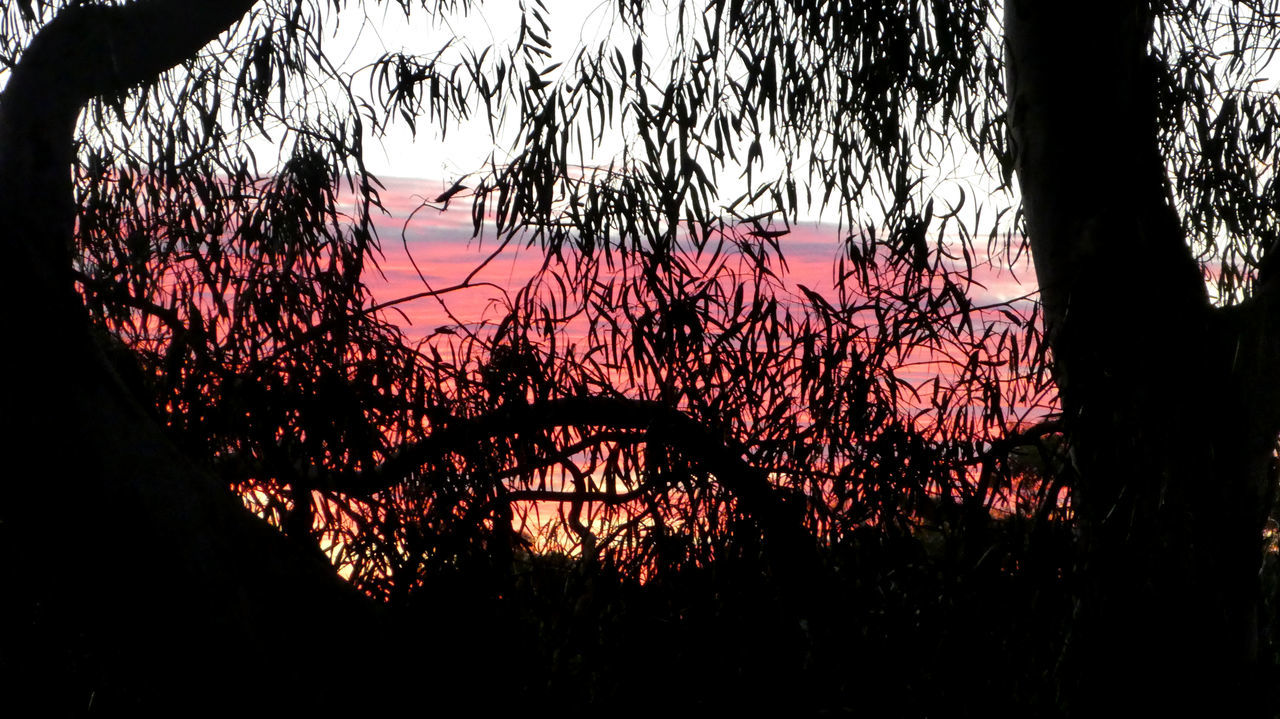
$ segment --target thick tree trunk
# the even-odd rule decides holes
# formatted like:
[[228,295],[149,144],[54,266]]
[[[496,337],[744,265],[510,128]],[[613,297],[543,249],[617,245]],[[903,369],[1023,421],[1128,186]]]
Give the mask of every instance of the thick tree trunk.
[[1073,495],[1080,551],[1074,579],[1078,609],[1063,668],[1064,695],[1075,715],[1182,708],[1252,710],[1255,704],[1257,582],[1272,449],[1279,428],[1257,385],[1274,354],[1262,305],[1227,312],[1213,308],[1173,207],[1156,136],[1152,60],[1147,51],[1153,23],[1148,3],[1131,0],[1061,3],[1009,0],[1006,16],[1009,116],[1016,165],[1078,484]]
[[128,5],[67,10],[42,30],[12,72],[0,101],[0,241],[7,262],[0,307],[9,339],[8,373],[0,394],[0,430],[7,467],[0,517],[0,542],[17,566],[6,567],[4,606],[7,628],[0,651],[6,705],[20,705],[24,695],[54,714],[56,706],[108,709],[138,702],[184,709],[258,702],[332,708],[333,695],[320,690],[360,647],[367,652],[379,624],[371,605],[347,586],[319,556],[305,554],[247,511],[227,489],[180,454],[122,386],[92,336],[70,275],[74,213],[70,176],[75,121],[84,103],[97,94],[118,91],[161,71],[194,52],[248,10],[250,0],[146,0]]

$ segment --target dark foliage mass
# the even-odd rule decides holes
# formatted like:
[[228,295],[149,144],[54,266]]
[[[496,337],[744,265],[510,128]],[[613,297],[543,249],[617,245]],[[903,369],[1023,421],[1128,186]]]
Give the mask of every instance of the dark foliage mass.
[[[957,716],[1006,705],[1037,716],[1055,713],[1073,589],[1071,471],[1036,297],[990,303],[982,278],[1026,266],[1005,117],[1003,42],[995,2],[756,0],[603,4],[591,17],[610,31],[593,41],[553,36],[548,5],[531,0],[501,10],[470,2],[368,4],[273,0],[259,3],[212,46],[156,80],[92,103],[81,119],[75,165],[75,283],[120,377],[183,451],[209,467],[257,514],[312,552],[322,552],[361,593],[456,643],[495,642],[505,692],[532,700],[603,705],[681,694],[705,712],[776,702],[803,712]],[[1275,246],[1275,96],[1251,84],[1273,53],[1275,9],[1263,1],[1159,7],[1151,47],[1158,60],[1159,137],[1187,233],[1224,306],[1250,296]],[[485,324],[458,324],[411,343],[395,322],[404,302],[443,301],[476,277],[377,305],[363,282],[379,270],[381,182],[364,167],[365,144],[398,126],[448,136],[465,123],[487,124],[501,150],[420,211],[469,202],[475,230],[500,258],[518,250],[544,259],[529,283],[502,294],[503,317]],[[345,68],[332,53],[332,23],[443,23],[444,17],[515,12],[514,38],[488,45],[438,32],[436,45],[388,49],[369,65]],[[788,230],[812,211],[839,221],[843,236],[826,287],[797,286],[787,281]],[[11,2],[0,17],[0,61],[10,67],[50,19],[88,2]]]

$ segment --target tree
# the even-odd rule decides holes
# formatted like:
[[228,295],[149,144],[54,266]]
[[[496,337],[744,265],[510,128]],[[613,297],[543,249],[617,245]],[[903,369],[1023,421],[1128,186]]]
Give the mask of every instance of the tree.
[[[516,43],[487,52],[388,53],[370,68],[370,98],[324,54],[325,3],[141,0],[119,5],[35,0],[4,9],[6,85],[0,100],[0,224],[11,269],[3,295],[8,332],[23,341],[2,401],[7,455],[40,458],[40,474],[11,480],[0,531],[29,579],[5,609],[24,620],[8,651],[35,654],[29,683],[83,664],[74,682],[114,701],[180,702],[266,675],[295,689],[245,688],[265,701],[325,703],[325,664],[353,656],[389,659],[342,666],[368,686],[402,686],[423,668],[390,660],[406,626],[422,628],[451,571],[461,592],[497,596],[524,550],[511,522],[522,501],[556,501],[582,560],[675,582],[695,568],[759,561],[790,618],[779,642],[825,617],[824,561],[865,527],[905,532],[928,513],[980,527],[1010,480],[1008,450],[1059,429],[1021,425],[1052,402],[1040,380],[1051,360],[1068,447],[1078,558],[1072,577],[1076,608],[1059,682],[1070,712],[1095,713],[1097,700],[1183,705],[1259,701],[1258,577],[1276,434],[1268,256],[1275,220],[1269,169],[1277,108],[1252,88],[1276,30],[1269,4],[1079,3],[1056,9],[1011,0],[1004,13],[1005,55],[993,3],[720,2],[674,8],[674,48],[666,64],[647,48],[648,5],[618,3],[624,32],[554,68],[543,4],[523,4]],[[410,351],[359,280],[375,252],[379,183],[363,166],[363,139],[398,117],[448,128],[472,112],[488,114],[497,133],[509,107],[519,146],[468,180],[477,232],[490,227],[502,248],[526,241],[547,259],[498,326],[459,335],[447,351]],[[980,254],[1019,253],[1020,236],[961,213],[974,191],[926,193],[943,158],[970,154],[1007,184],[1016,170],[1048,342],[1016,306],[981,308],[972,300]],[[787,295],[777,277],[787,228],[810,203],[838,211],[849,234],[834,288]],[[254,132],[289,140],[280,168],[262,174],[244,142]],[[592,169],[591,151],[614,128],[632,138],[616,164]],[[923,356],[946,371],[930,383],[910,383],[905,368]],[[1116,310],[1116,287],[1143,304],[1140,319]],[[328,549],[353,578],[344,584],[316,548]],[[718,189],[740,171],[747,187],[737,198]],[[230,485],[282,530],[248,513]],[[1218,282],[1212,303],[1202,275],[1212,265]],[[478,663],[489,645],[466,636]],[[1070,39],[1093,37],[1086,57]]]
[[[1217,98],[1183,62],[1209,51],[1197,44],[1176,61],[1160,36],[1151,50],[1152,32],[1210,38],[1218,20],[1237,38],[1257,31],[1255,8],[1234,9],[1223,18],[1189,8],[1112,4],[1059,13],[1012,2],[1005,17],[1009,41],[1010,121],[1029,237],[1041,286],[1057,382],[1073,447],[1083,580],[1077,621],[1083,682],[1134,684],[1161,701],[1209,705],[1223,701],[1247,700],[1256,676],[1258,538],[1272,499],[1275,433],[1265,368],[1272,363],[1265,251],[1249,250],[1242,269],[1231,255],[1240,247],[1257,247],[1269,231],[1261,192],[1201,186],[1201,174],[1268,147],[1272,141],[1257,132],[1237,141],[1233,123],[1255,128],[1272,110],[1246,90],[1225,91]],[[1229,308],[1210,302],[1193,247],[1220,238],[1228,245],[1221,272]],[[1137,323],[1116,312],[1112,293],[1122,280],[1152,309]],[[1067,64],[1061,39],[1089,29],[1097,43],[1093,55]],[[1184,111],[1196,118],[1195,146],[1180,156],[1175,126]],[[1180,219],[1173,189],[1196,198]],[[1231,65],[1247,64],[1250,48],[1241,46]],[[1208,195],[1232,194],[1231,206]],[[1139,672],[1120,678],[1127,666]],[[1097,168],[1111,168],[1101,180]]]

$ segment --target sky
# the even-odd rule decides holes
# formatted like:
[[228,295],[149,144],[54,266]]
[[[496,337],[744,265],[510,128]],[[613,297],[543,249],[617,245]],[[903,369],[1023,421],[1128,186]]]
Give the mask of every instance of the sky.
[[[504,293],[520,288],[543,261],[537,248],[511,247],[472,278],[475,288],[451,292],[445,298],[423,297],[402,302],[396,300],[457,285],[490,255],[497,243],[491,232],[475,238],[469,201],[464,192],[443,211],[426,204],[469,173],[481,170],[491,157],[499,163],[511,154],[510,143],[494,139],[484,119],[449,128],[447,136],[425,119],[414,134],[401,124],[384,136],[367,140],[364,160],[368,169],[382,180],[381,200],[388,213],[374,218],[381,240],[381,256],[364,277],[376,304],[396,302],[385,317],[400,326],[412,344],[452,330],[455,325],[500,321]],[[358,6],[343,16],[330,46],[331,57],[346,57],[344,64],[357,73],[385,49],[402,47],[428,53],[454,40],[452,51],[513,42],[518,32],[519,13],[489,13],[437,22],[423,21],[407,25],[389,3],[368,12]],[[788,265],[783,290],[799,303],[801,284],[834,301],[836,294],[835,262],[844,252],[845,232],[817,210],[795,223],[780,243]],[[552,57],[546,63],[568,61],[583,44],[612,39],[630,50],[630,40],[618,34],[614,2],[550,3]],[[1025,260],[1013,271],[999,269],[999,262],[978,255],[979,268],[970,301],[980,306],[1025,296],[1032,288],[1033,273]],[[648,49],[653,63],[671,50],[659,40],[670,32],[675,15],[651,19]],[[942,198],[955,197],[955,186],[946,183],[944,176],[974,174],[955,167],[936,168],[938,177],[928,178],[922,191]],[[619,133],[607,138],[583,164],[605,165],[627,142]],[[900,375],[921,387],[932,380],[936,369],[923,362]],[[732,171],[722,172],[721,197],[733,198],[745,188]],[[273,145],[265,157],[281,149]]]
[[[418,15],[407,21],[391,2],[371,7],[356,3],[342,12],[331,39],[325,41],[335,57],[344,57],[342,64],[355,72],[378,57],[385,49],[433,55],[448,44],[447,57],[464,57],[470,48],[478,54],[490,46],[506,47],[514,44],[519,34],[520,15],[514,1],[473,9],[468,15],[431,18]],[[478,117],[469,122],[451,125],[446,136],[430,123],[424,121],[415,133],[403,124],[395,125],[387,135],[368,141],[365,163],[375,175],[394,178],[427,178],[452,181],[461,175],[476,170],[495,152],[499,162],[510,152],[509,142],[492,138],[486,119]],[[584,47],[618,35],[615,4],[610,0],[598,2],[554,2],[546,18],[550,25],[551,56],[545,64],[565,63],[563,69],[547,77],[554,79],[566,75],[575,53]],[[623,139],[619,137],[601,147],[601,158],[620,150]]]
[[[443,213],[421,206],[467,174],[482,169],[491,155],[498,163],[510,155],[513,140],[494,139],[483,117],[451,126],[445,136],[427,120],[420,123],[416,135],[401,123],[383,137],[369,138],[364,159],[369,169],[387,184],[381,198],[392,213],[378,220],[384,254],[380,273],[366,278],[379,302],[456,284],[489,253],[493,241],[473,240],[469,204],[462,195]],[[470,49],[512,45],[518,36],[521,16],[516,2],[488,4],[464,16],[405,19],[392,3],[366,8],[357,3],[341,15],[329,41],[330,53],[356,72],[388,48],[432,54],[445,45],[460,58]],[[570,71],[576,51],[605,41],[631,52],[631,35],[617,17],[616,1],[548,3],[550,54],[546,64],[565,63],[549,80]],[[834,260],[842,253],[844,238],[831,212],[816,208],[796,223],[781,244],[790,269],[787,279],[791,285],[802,284],[825,295],[833,289]],[[971,299],[979,304],[1022,296],[1033,289],[1034,274],[1025,261],[1013,272],[996,270],[998,261],[981,270],[981,287]],[[646,18],[645,51],[652,67],[662,66],[672,51],[681,2],[665,10],[652,8]],[[934,169],[922,184],[922,193],[939,198],[941,208],[964,186],[972,194],[983,190],[981,172],[953,165]],[[424,299],[397,305],[411,337],[422,337],[451,321],[437,300]],[[478,279],[511,288],[528,278],[536,261],[531,249],[496,260]],[[450,295],[450,304],[460,320],[479,321],[499,293],[490,287]],[[627,140],[615,131],[583,163],[604,166],[621,152]],[[722,198],[733,198],[745,189],[745,183],[731,170],[719,174],[718,187]],[[685,17],[691,26],[698,18],[695,1],[684,6]]]
[[[418,209],[425,199],[432,199],[444,189],[442,181],[429,179],[388,179],[383,197],[391,213],[379,223],[382,253],[376,270],[367,270],[364,278],[376,303],[387,303],[429,291],[436,291],[459,284],[498,247],[491,232],[478,238],[472,236],[473,226],[468,203],[454,203],[445,213],[433,208]],[[527,248],[514,243],[473,278],[474,288],[451,292],[442,298],[422,297],[394,305],[385,316],[400,327],[411,344],[436,338],[435,348],[445,353],[449,342],[460,324],[473,328],[484,322],[493,327],[505,317],[504,293],[519,290],[540,266],[544,258],[537,247]],[[837,304],[835,268],[843,249],[843,237],[835,226],[803,222],[780,242],[789,269],[779,277],[784,281],[778,299],[797,307],[807,302],[799,289],[802,284]],[[922,393],[916,401],[903,396],[904,406],[916,405],[920,413],[912,420],[925,433],[935,423],[948,421],[929,410],[932,384],[940,377],[944,387],[960,375],[954,348],[949,359],[920,350],[909,351],[895,362],[894,374]],[[967,297],[976,307],[1010,301],[1014,310],[1026,316],[1031,310],[1031,301],[1025,298],[1034,288],[1034,274],[1026,257],[1013,272],[979,254],[975,258],[979,264]],[[1026,406],[1015,403],[1004,410],[1012,424],[1038,421],[1044,414],[1043,397],[1033,396]],[[979,335],[983,322],[1004,321],[999,308],[977,314]],[[563,337],[565,344],[577,344],[581,339],[570,328]],[[980,411],[981,400],[974,398],[974,409]],[[985,343],[994,349],[994,338]]]
[[[365,280],[378,304],[459,284],[497,248],[491,232],[474,238],[469,204],[455,202],[445,211],[421,205],[447,189],[447,182],[437,179],[388,178],[381,196],[390,213],[377,220],[382,251],[377,270],[367,270]],[[531,276],[543,259],[537,248],[510,247],[473,279],[476,288],[448,294],[448,306],[453,318],[436,298],[422,298],[396,305],[400,324],[412,340],[425,339],[440,327],[452,325],[457,320],[472,322],[500,319],[501,288],[517,289]],[[843,234],[836,225],[812,222],[798,224],[780,241],[789,270],[782,276],[792,293],[802,284],[827,297],[834,298],[836,261],[843,252]],[[1034,290],[1034,275],[1025,259],[1012,271],[991,260],[979,269],[970,299],[978,306],[1017,299]]]
[[[464,193],[443,213],[421,205],[467,175],[482,168],[491,156],[500,162],[511,153],[510,140],[495,141],[482,117],[450,128],[445,137],[427,121],[420,124],[415,135],[402,125],[392,127],[388,135],[368,140],[365,162],[387,185],[381,196],[391,214],[377,219],[385,255],[380,264],[382,272],[365,277],[379,302],[456,284],[484,259],[493,247],[492,239],[473,239],[470,209]],[[345,49],[345,65],[356,68],[378,56],[385,47],[432,53],[447,42],[460,57],[465,48],[511,45],[518,35],[520,16],[513,1],[509,6],[491,4],[463,17],[405,20],[399,12],[385,5],[367,10],[357,6],[342,15],[331,45]],[[788,285],[802,284],[828,296],[833,290],[835,261],[843,252],[844,236],[831,212],[816,208],[794,225],[781,244],[789,266]],[[599,42],[613,42],[630,53],[631,37],[616,16],[616,2],[548,2],[551,55],[546,64],[566,63],[559,72],[567,72],[576,51]],[[980,270],[981,285],[970,299],[979,304],[1021,297],[1034,289],[1034,273],[1025,260],[1011,272],[995,261]],[[923,193],[940,198],[939,208],[955,198],[960,187],[982,192],[982,173],[954,165],[935,169],[922,185]],[[527,248],[518,254],[506,253],[475,279],[501,287],[516,287],[531,274],[538,258]],[[437,300],[423,299],[397,305],[410,337],[421,338],[452,321]],[[679,7],[674,6],[647,19],[645,47],[650,63],[658,66],[671,52]],[[459,320],[476,321],[495,312],[491,303],[501,294],[494,286],[450,294],[449,305]],[[584,163],[605,165],[622,151],[626,139],[616,132],[602,143]],[[718,188],[722,198],[732,198],[744,190],[746,182],[729,171],[720,173]],[[696,19],[695,2],[685,9],[687,19]]]

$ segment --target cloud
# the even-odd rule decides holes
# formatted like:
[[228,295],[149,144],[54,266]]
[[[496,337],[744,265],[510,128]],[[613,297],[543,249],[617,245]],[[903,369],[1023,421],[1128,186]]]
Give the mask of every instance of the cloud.
[[[490,258],[501,246],[491,231],[474,238],[470,205],[465,197],[455,197],[445,212],[436,203],[426,204],[450,188],[452,181],[387,179],[380,198],[390,214],[376,219],[383,254],[378,263],[382,273],[367,270],[365,279],[378,303],[457,286],[487,261],[487,265],[470,279],[471,288],[451,291],[440,297],[426,297],[397,305],[407,334],[414,339],[424,338],[442,326],[500,321],[504,299],[527,283],[544,261],[540,250],[514,241]],[[787,293],[802,298],[797,285],[803,285],[832,301],[837,295],[837,262],[844,252],[844,235],[835,226],[809,223],[793,226],[790,233],[777,239],[786,261],[786,271],[776,268]],[[970,301],[979,306],[1010,302],[1023,313],[1029,309],[1030,300],[1022,299],[1035,293],[1034,273],[1026,256],[1012,270],[977,246],[969,251],[975,267],[967,292]]]

